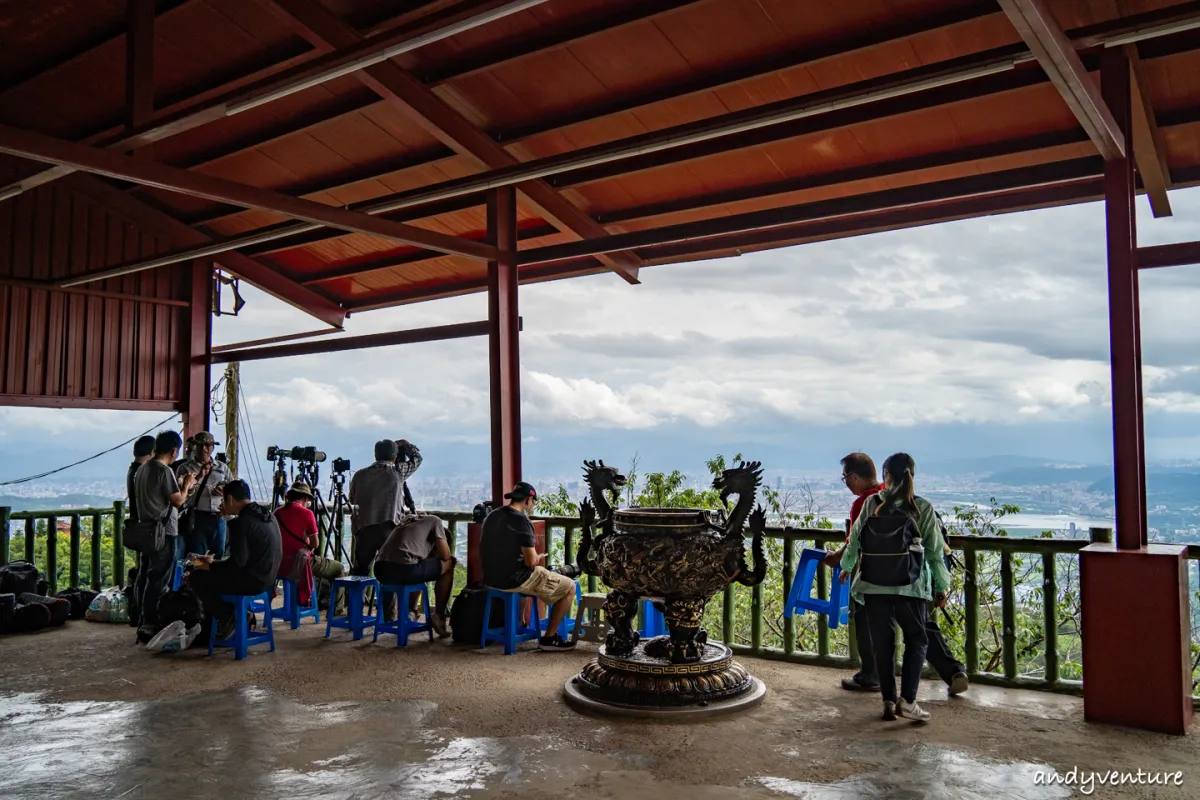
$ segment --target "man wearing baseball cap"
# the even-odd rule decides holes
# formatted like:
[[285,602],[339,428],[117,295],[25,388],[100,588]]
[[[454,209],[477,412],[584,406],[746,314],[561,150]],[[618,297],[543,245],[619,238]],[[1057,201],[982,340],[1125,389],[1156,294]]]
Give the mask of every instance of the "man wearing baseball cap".
[[191,456],[178,467],[177,475],[193,474],[195,490],[190,494],[183,510],[184,515],[181,519],[181,557],[189,553],[203,554],[212,552],[218,559],[224,556],[226,544],[226,524],[220,513],[224,485],[234,479],[226,464],[213,458],[216,441],[210,432],[202,431],[191,438],[193,446]]
[[481,551],[484,581],[489,587],[505,591],[536,596],[552,608],[546,634],[539,639],[539,649],[547,651],[568,651],[574,648],[576,642],[562,639],[558,634],[559,625],[569,612],[575,592],[575,581],[542,566],[547,554],[536,554],[534,531],[527,514],[533,510],[537,495],[535,488],[529,483],[519,481],[505,497],[511,503],[490,513],[484,521],[481,539]]

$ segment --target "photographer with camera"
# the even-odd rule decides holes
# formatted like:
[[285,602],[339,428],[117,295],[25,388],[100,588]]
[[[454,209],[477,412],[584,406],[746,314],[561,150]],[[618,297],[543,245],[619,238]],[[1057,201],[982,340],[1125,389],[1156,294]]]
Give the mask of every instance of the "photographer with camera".
[[202,554],[211,553],[220,559],[224,556],[226,544],[226,523],[219,511],[223,496],[223,488],[233,477],[227,465],[212,456],[217,443],[211,433],[203,431],[191,438],[192,447],[190,457],[177,468],[176,475],[181,478],[186,474],[194,475],[193,484],[194,488],[189,496],[180,525],[182,557],[189,553]]
[[[305,573],[305,578],[297,583],[298,602],[303,607],[310,606],[313,581],[324,581],[329,585],[345,571],[341,562],[318,555],[319,531],[316,518],[311,508],[314,498],[312,490],[303,480],[295,480],[286,493],[286,503],[273,512],[281,532],[282,554],[279,578],[290,578],[300,571]],[[334,614],[341,617],[345,612],[345,590],[339,592],[335,602]],[[302,564],[302,570],[297,570],[297,563]]]

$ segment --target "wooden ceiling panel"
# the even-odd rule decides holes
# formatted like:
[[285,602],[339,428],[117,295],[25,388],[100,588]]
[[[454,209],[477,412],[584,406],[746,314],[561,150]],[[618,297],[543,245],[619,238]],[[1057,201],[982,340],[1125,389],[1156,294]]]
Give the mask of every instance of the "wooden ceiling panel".
[[36,2],[4,2],[0,14],[0,38],[5,44],[0,51],[0,87],[7,88],[46,71],[119,35],[125,30],[126,0],[40,0]]

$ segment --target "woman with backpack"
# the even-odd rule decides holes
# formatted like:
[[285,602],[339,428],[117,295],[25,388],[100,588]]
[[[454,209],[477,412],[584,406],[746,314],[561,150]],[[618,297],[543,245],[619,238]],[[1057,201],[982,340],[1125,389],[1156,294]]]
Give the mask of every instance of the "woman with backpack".
[[[933,506],[914,492],[915,461],[907,453],[895,453],[883,463],[884,490],[869,498],[851,530],[850,539],[841,560],[841,580],[846,581],[857,563],[860,567],[851,589],[854,600],[865,605],[884,703],[883,720],[895,720],[898,715],[919,722],[931,718],[915,701],[928,644],[925,626],[929,600],[933,600],[937,607],[945,608],[950,579],[943,559],[944,542]],[[904,640],[900,691],[897,695],[894,673],[895,636],[893,622],[900,627]]]

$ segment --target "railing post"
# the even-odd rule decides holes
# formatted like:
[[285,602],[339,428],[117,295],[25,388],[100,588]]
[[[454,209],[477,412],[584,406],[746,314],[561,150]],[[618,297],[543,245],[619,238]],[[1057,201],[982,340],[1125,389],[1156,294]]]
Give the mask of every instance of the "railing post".
[[1058,625],[1056,575],[1056,557],[1054,553],[1043,553],[1042,559],[1043,579],[1044,627],[1044,645],[1045,679],[1048,684],[1058,682],[1059,670],[1057,647],[1057,631]]
[[58,592],[57,582],[57,516],[50,516],[47,520],[47,529],[46,550],[47,554],[46,579],[49,585],[48,594],[52,596]]
[[123,588],[126,577],[125,570],[125,550],[123,542],[123,529],[125,518],[125,505],[124,501],[119,500],[114,502],[113,552],[114,585]]
[[2,533],[2,537],[0,537],[0,564],[7,564],[10,560],[10,523],[11,507],[5,506],[0,506],[0,533]]
[[103,516],[98,512],[92,515],[91,554],[91,590],[100,591],[102,587],[102,527]]
[[71,514],[70,529],[69,576],[70,582],[68,588],[79,588],[79,572],[81,553],[81,519],[79,514]]
[[[783,598],[789,598],[794,576],[794,540],[789,537],[784,539],[783,566]],[[794,619],[790,617],[784,619],[784,625],[783,636],[785,653],[791,655],[795,650],[795,636]]]
[[575,526],[567,526],[564,530],[564,553],[563,564],[575,564]]
[[763,619],[762,584],[758,583],[751,588],[751,647],[756,654],[760,652],[762,647]]
[[[818,654],[822,656],[829,656],[829,632],[827,615],[817,615]],[[816,572],[816,588],[818,596],[821,600],[826,600],[829,596],[828,578],[824,565],[818,565]],[[814,547],[819,548],[819,543],[814,541]]]
[[457,535],[457,520],[448,520],[447,529],[447,542],[452,555],[456,555]]
[[722,639],[725,644],[731,644],[733,641],[733,610],[734,602],[732,585],[727,585],[724,590],[723,594],[722,615]]
[[25,560],[31,563],[35,563],[36,520],[31,517],[26,519],[25,532]]
[[978,590],[977,577],[978,559],[977,550],[967,548],[964,552],[964,642],[966,665],[968,674],[973,676],[979,672],[978,657]]
[[1001,551],[1001,572],[1002,634],[1002,652],[1003,666],[1005,677],[1012,679],[1017,675],[1015,604],[1014,579],[1011,551],[1006,548]]

